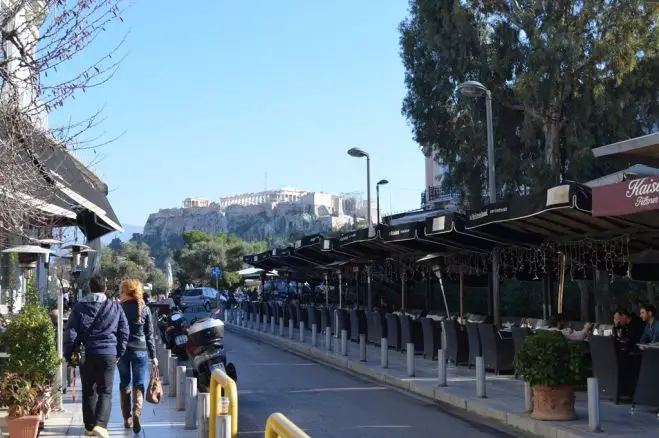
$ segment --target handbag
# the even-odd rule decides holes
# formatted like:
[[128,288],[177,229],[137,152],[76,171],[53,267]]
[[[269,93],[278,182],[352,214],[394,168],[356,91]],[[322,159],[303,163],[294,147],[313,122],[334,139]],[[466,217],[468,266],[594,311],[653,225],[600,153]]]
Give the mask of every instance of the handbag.
[[84,345],[95,327],[101,315],[104,311],[107,305],[110,300],[108,298],[104,303],[99,310],[95,316],[87,330],[84,332],[82,336],[78,336],[75,341],[71,358],[69,365],[73,367],[78,366],[84,366]]
[[152,367],[151,375],[146,395],[146,401],[153,404],[159,404],[163,396],[163,390],[160,378],[159,370],[158,366],[154,365]]

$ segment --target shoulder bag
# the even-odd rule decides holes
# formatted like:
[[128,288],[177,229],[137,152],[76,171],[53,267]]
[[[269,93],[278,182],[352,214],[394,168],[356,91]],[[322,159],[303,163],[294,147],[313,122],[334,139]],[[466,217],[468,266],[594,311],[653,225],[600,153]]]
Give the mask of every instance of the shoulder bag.
[[81,336],[78,336],[75,341],[73,351],[69,365],[73,367],[78,366],[84,365],[84,345],[92,332],[110,300],[108,298],[103,304],[95,316],[90,325]]

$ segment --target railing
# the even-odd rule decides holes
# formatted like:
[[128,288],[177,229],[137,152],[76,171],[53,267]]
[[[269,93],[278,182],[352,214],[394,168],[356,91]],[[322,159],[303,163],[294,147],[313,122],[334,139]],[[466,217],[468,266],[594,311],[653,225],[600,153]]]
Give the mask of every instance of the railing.
[[238,433],[238,396],[236,383],[222,370],[217,369],[212,372],[210,382],[210,404],[209,427],[209,438],[215,438],[216,428],[217,416],[221,414],[219,411],[220,405],[220,397],[221,393],[220,388],[224,390],[224,396],[229,398],[229,412],[231,419],[231,437],[237,437]]
[[274,413],[268,417],[265,430],[265,438],[311,438],[306,433],[285,416],[281,413]]

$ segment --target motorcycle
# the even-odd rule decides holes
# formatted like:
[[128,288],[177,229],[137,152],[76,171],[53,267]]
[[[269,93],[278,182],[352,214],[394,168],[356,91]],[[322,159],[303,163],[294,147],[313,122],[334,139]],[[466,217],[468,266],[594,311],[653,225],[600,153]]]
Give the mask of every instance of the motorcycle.
[[188,328],[188,343],[186,347],[188,355],[192,358],[193,375],[197,378],[197,382],[198,392],[209,392],[210,386],[210,379],[212,372],[216,369],[223,370],[232,379],[237,383],[237,373],[235,365],[227,362],[226,354],[223,343],[224,333],[224,323],[218,319],[205,318],[197,321]]
[[186,346],[188,341],[187,324],[186,320],[182,313],[180,311],[174,312],[169,316],[169,323],[165,333],[166,346],[172,353],[172,354],[180,359],[187,360],[188,356]]

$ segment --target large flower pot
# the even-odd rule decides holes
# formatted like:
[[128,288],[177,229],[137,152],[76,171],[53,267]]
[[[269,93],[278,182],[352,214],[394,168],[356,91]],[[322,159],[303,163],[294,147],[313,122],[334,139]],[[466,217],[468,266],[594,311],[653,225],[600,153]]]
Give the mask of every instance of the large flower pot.
[[38,433],[39,424],[41,419],[41,415],[32,415],[34,416],[12,417],[7,417],[7,429],[9,434],[9,438],[36,438]]
[[549,386],[535,385],[533,388],[533,410],[531,414],[532,418],[540,420],[551,421],[566,421],[575,419],[576,415],[574,409],[574,391],[572,385]]

